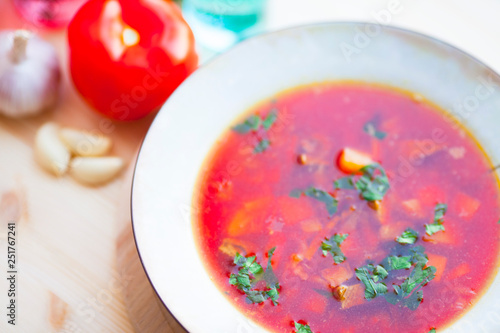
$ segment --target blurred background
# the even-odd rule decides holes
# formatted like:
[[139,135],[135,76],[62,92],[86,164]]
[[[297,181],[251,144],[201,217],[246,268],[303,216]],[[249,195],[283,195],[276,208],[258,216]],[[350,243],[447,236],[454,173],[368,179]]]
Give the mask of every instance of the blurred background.
[[[194,32],[202,54],[208,58],[214,53],[221,52],[243,39],[259,33],[281,29],[292,26],[332,20],[351,21],[365,21],[399,26],[425,33],[453,44],[494,65],[496,61],[492,59],[486,59],[490,50],[498,50],[496,26],[492,25],[500,8],[500,2],[493,0],[482,0],[477,2],[444,0],[437,2],[429,0],[418,1],[404,0],[356,0],[350,1],[332,0],[247,0],[175,0],[181,9],[185,18]],[[37,27],[64,28],[75,12],[87,0],[2,0],[2,16],[3,26],[16,19],[8,9],[12,1],[26,22],[33,22]],[[396,9],[392,14],[390,8]]]

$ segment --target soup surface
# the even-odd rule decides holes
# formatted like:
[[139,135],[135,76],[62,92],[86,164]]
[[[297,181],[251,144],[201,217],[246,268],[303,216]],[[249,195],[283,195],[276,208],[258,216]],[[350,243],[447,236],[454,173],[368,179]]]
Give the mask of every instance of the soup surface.
[[202,170],[195,200],[199,213],[193,224],[200,252],[212,280],[234,305],[247,316],[273,332],[421,332],[438,331],[450,324],[473,305],[489,285],[497,269],[499,249],[499,201],[497,180],[485,155],[468,133],[443,112],[418,95],[386,87],[359,83],[345,82],[313,85],[285,92],[261,104],[234,124],[220,139]]

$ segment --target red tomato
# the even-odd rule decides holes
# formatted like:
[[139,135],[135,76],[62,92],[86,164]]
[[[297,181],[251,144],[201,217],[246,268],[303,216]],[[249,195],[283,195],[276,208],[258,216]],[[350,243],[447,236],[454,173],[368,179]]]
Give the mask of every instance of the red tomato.
[[90,0],[79,10],[69,25],[68,30],[70,72],[75,86],[88,103],[98,111],[111,118],[119,120],[133,120],[141,118],[158,109],[186,77],[196,69],[198,62],[198,57],[195,51],[193,34],[184,20],[178,7],[172,2],[164,0]]

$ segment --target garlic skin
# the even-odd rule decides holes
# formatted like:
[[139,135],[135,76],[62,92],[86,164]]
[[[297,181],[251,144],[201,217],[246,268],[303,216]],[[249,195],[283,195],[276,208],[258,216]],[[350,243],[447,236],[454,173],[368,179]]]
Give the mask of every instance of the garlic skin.
[[71,160],[69,172],[72,177],[79,182],[88,185],[101,185],[108,182],[118,175],[124,165],[123,160],[118,157],[76,157]]
[[57,176],[62,176],[68,170],[69,162],[70,164],[71,153],[59,138],[59,128],[56,124],[49,122],[40,127],[36,134],[35,139],[34,151],[37,162],[47,171]]
[[0,113],[13,118],[35,115],[53,106],[57,100],[58,96],[61,73],[56,51],[52,45],[26,30],[7,30],[0,32]]

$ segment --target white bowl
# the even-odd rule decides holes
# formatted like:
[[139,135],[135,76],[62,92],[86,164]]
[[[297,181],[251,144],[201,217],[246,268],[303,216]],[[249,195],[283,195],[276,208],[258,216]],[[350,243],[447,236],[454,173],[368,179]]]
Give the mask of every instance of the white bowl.
[[[232,332],[265,332],[266,330],[245,317],[224,297],[211,280],[198,255],[191,223],[191,203],[196,180],[206,156],[219,137],[237,116],[258,102],[288,88],[314,82],[348,79],[383,83],[417,92],[449,111],[472,132],[495,164],[500,161],[500,145],[495,144],[500,137],[500,77],[487,67],[470,56],[447,44],[413,32],[379,25],[359,23],[329,23],[290,29],[256,37],[246,41],[197,70],[172,95],[159,113],[146,136],[138,158],[133,186],[132,203],[133,225],[138,249],[145,269],[155,289],[167,308],[189,332],[217,333]],[[475,306],[443,332],[500,332],[500,275],[493,283]],[[492,92],[486,97],[485,90]]]

